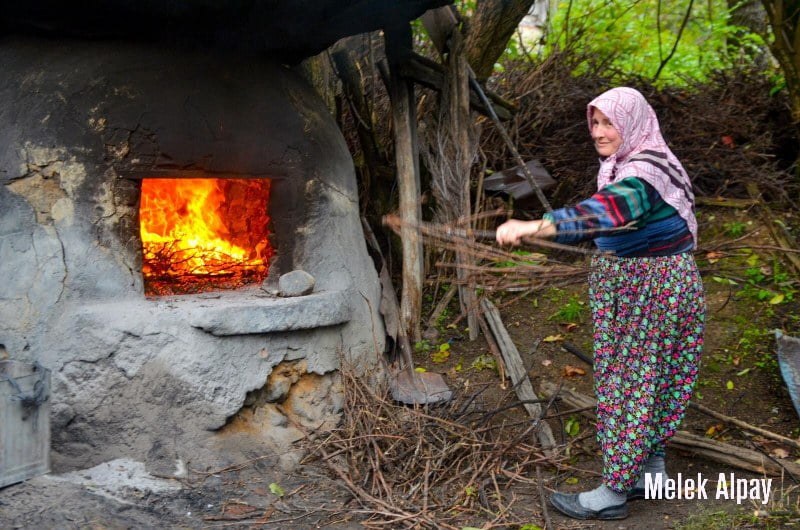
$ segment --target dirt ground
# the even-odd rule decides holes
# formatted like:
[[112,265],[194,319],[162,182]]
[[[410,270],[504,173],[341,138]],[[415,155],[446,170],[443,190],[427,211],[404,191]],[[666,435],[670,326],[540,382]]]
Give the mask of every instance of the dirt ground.
[[[105,473],[117,473],[111,479],[92,469],[65,475],[48,475],[0,489],[0,528],[358,528],[365,515],[354,494],[317,459],[306,460],[290,473],[280,471],[277,455],[266,453],[255,439],[233,438],[222,443],[219,453],[233,455],[213,469],[189,469],[181,480],[141,477],[130,462],[113,462]],[[707,295],[708,316],[701,372],[694,400],[710,408],[796,440],[800,435],[800,422],[777,367],[773,329],[800,336],[800,283],[773,249],[755,248],[775,245],[764,226],[751,211],[708,207],[700,211],[701,251],[696,255],[703,274]],[[562,348],[566,341],[591,355],[591,326],[584,282],[572,286],[524,295],[515,292],[492,295],[536,389],[542,380],[557,382],[592,396],[591,368]],[[549,510],[554,528],[660,529],[665,528],[775,528],[800,525],[796,481],[788,476],[774,479],[769,504],[719,499],[638,501],[630,504],[630,517],[609,523],[574,521]],[[501,385],[483,337],[470,343],[463,322],[455,322],[456,303],[452,303],[427,340],[416,345],[415,360],[420,367],[443,374],[453,390],[488,385],[479,406],[493,410],[513,400],[508,383]],[[600,460],[591,422],[575,413],[550,421],[556,439],[569,449],[567,467],[543,467],[543,491],[583,491],[599,483]],[[760,451],[775,458],[800,459],[797,451],[743,432],[691,409],[680,428],[695,434]],[[477,511],[464,516],[462,527],[544,528],[536,487],[515,484],[512,495],[516,500],[513,524],[491,523],[498,519]],[[670,449],[666,466],[670,476],[703,474],[713,491],[720,472],[749,480],[763,477]],[[518,406],[499,413],[493,421],[523,421],[527,416]],[[779,219],[797,234],[800,218],[783,215]],[[718,251],[718,244],[734,242],[749,248]],[[427,310],[437,300],[430,288]]]
[[[707,320],[703,358],[694,400],[699,404],[762,428],[797,440],[800,435],[800,420],[778,369],[773,329],[800,336],[800,299],[794,295],[800,285],[798,277],[782,267],[785,262],[774,249],[748,248],[719,252],[712,249],[736,239],[736,246],[770,247],[775,245],[764,223],[752,211],[723,208],[704,208],[699,213],[701,251],[696,254],[706,288]],[[593,381],[590,367],[561,346],[568,342],[591,357],[591,327],[585,283],[519,297],[518,293],[508,293],[495,298],[505,324],[527,367],[535,389],[542,380],[559,383],[592,397]],[[623,521],[582,525],[553,513],[553,523],[558,527],[625,528],[710,528],[777,527],[800,524],[796,481],[789,477],[776,478],[769,506],[712,499],[689,501],[666,500],[630,503],[630,516]],[[550,474],[546,479],[546,490],[583,491],[599,484],[599,453],[590,422],[576,415],[551,424],[557,438],[573,447],[575,472]],[[473,364],[475,357],[486,354],[486,342],[468,343],[465,332],[440,326],[442,334],[431,343],[434,354],[437,343],[450,342],[450,357],[441,365],[419,353],[420,362],[431,370],[447,372],[450,381],[484,381],[490,371],[463,370]],[[690,409],[680,429],[745,448],[760,450],[766,455],[797,460],[800,452],[744,432]],[[754,479],[756,475],[676,451],[669,451],[666,470],[673,477],[680,472],[685,477],[701,473],[714,485],[720,473],[735,473],[736,478]],[[800,222],[796,215],[780,215],[779,220],[789,226]],[[782,518],[770,519],[766,513],[782,513]]]

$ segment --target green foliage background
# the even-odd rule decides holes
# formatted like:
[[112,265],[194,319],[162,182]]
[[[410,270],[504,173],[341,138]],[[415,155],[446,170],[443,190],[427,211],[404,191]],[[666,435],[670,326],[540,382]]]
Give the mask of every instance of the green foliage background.
[[[726,0],[661,0],[660,5],[658,0],[569,0],[559,2],[541,43],[521,42],[519,37],[511,40],[505,58],[514,59],[526,54],[532,58],[540,59],[558,50],[571,49],[588,58],[579,66],[578,74],[591,70],[613,79],[624,79],[633,76],[655,81],[656,86],[683,86],[707,81],[713,72],[728,69],[739,63],[752,64],[765,57],[766,45],[762,37],[745,28],[729,24],[730,12]],[[674,54],[656,78],[660,64],[668,57],[688,11],[689,15]]]

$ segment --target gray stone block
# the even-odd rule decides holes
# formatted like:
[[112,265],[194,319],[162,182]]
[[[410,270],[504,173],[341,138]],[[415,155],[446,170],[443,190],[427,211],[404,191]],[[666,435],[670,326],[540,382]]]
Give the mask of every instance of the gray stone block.
[[279,295],[285,297],[291,297],[308,295],[313,291],[315,284],[315,278],[310,274],[302,270],[295,270],[282,275],[279,279]]

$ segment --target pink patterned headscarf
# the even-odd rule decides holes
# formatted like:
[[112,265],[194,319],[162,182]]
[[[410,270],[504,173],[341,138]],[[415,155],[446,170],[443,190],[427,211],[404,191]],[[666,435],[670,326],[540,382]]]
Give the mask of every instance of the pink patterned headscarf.
[[669,148],[662,137],[655,112],[641,93],[634,89],[626,87],[618,87],[605,92],[590,102],[587,108],[587,113],[590,132],[592,127],[592,112],[595,107],[607,116],[622,138],[622,143],[618,151],[609,157],[602,159],[597,178],[598,190],[614,181],[629,177],[637,177],[651,184],[669,205],[676,209],[678,213],[686,222],[697,244],[697,223],[694,213],[694,197],[690,180],[682,165]]

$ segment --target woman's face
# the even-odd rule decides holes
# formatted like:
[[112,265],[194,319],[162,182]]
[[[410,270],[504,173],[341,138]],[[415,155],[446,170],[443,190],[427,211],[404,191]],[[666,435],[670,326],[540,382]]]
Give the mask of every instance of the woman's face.
[[610,156],[616,153],[622,144],[622,138],[608,117],[595,107],[592,113],[592,124],[591,135],[597,151],[601,156],[606,157]]

